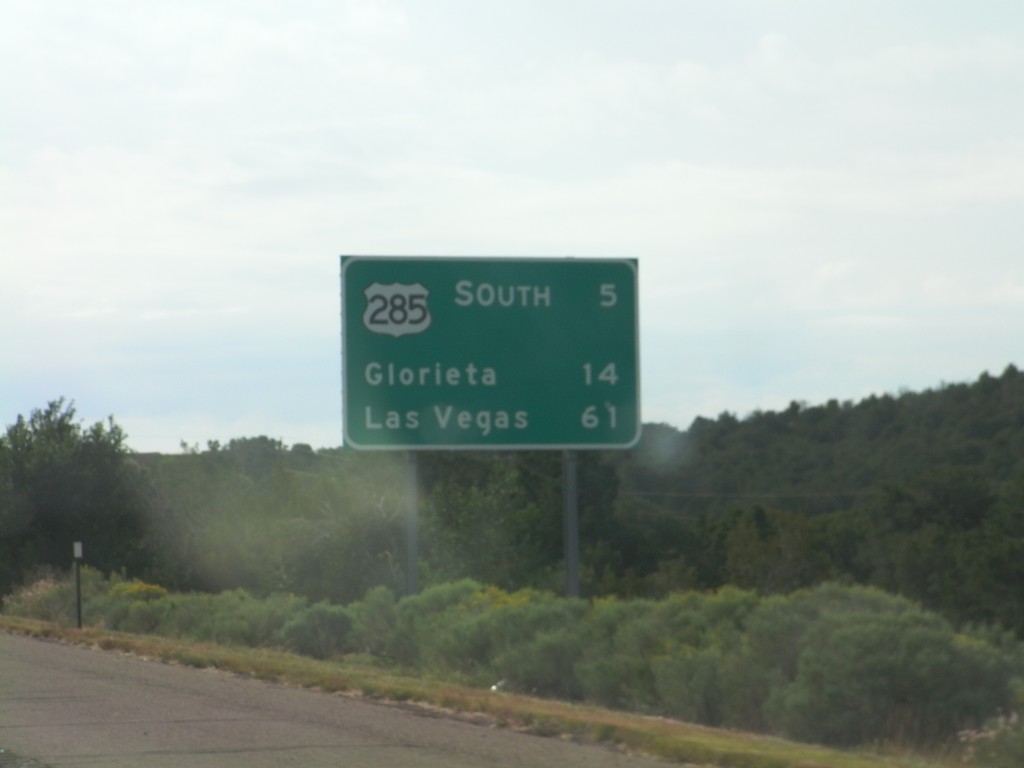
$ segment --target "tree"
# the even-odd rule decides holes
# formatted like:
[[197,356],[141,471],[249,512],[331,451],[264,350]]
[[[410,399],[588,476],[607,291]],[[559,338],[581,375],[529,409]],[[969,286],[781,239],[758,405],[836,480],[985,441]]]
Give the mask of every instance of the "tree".
[[145,515],[141,476],[134,465],[126,461],[125,434],[112,418],[85,428],[76,418],[74,406],[61,398],[11,424],[0,439],[0,550],[6,568],[0,574],[0,588],[6,589],[29,568],[42,565],[66,567],[72,559],[72,542],[81,541],[85,544],[86,559],[92,566],[107,572],[123,569],[137,573],[147,562],[144,545]]
[[755,507],[750,513],[743,516],[726,537],[726,565],[730,583],[745,588],[752,588],[764,594],[785,593],[816,583],[826,573],[827,563],[816,535],[806,517],[786,511]]

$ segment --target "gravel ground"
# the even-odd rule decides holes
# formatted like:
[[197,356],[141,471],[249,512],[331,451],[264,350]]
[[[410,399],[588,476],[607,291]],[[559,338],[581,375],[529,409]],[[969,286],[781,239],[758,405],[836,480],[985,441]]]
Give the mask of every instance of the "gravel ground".
[[48,768],[42,763],[33,759],[20,757],[0,747],[0,768]]

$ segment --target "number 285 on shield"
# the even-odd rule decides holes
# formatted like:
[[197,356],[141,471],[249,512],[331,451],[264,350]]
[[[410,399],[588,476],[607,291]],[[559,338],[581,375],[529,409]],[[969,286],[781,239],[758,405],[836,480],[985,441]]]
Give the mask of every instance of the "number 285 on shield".
[[419,283],[411,284],[396,283],[384,284],[375,282],[365,289],[366,305],[362,317],[364,326],[371,332],[396,337],[421,333],[430,326],[431,318],[429,307],[429,290]]

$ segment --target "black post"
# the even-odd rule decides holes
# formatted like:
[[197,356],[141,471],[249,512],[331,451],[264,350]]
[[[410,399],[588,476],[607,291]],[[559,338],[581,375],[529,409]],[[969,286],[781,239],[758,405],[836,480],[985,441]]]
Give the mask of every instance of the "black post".
[[75,542],[73,548],[75,571],[76,595],[76,616],[78,629],[82,629],[82,606],[81,583],[81,574],[82,546],[81,542]]

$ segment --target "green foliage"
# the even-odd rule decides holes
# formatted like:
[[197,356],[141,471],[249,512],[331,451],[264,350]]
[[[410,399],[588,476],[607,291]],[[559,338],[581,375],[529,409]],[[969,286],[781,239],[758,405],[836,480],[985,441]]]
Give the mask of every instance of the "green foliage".
[[404,498],[400,463],[385,457],[332,453],[311,456],[308,451],[286,451],[274,441],[251,438],[201,453],[159,458],[150,469],[153,502],[152,537],[161,556],[154,562],[153,573],[161,582],[178,589],[221,591],[241,587],[258,594],[289,592],[337,603],[355,601],[372,586],[383,585],[396,589],[404,580],[398,563],[402,562]]
[[73,584],[66,579],[59,579],[55,571],[51,573],[40,573],[29,579],[27,584],[4,601],[4,612],[13,615],[35,618],[63,625],[70,624],[73,619],[75,608],[75,596]]
[[142,634],[152,634],[158,632],[160,628],[166,621],[169,604],[162,602],[154,602],[146,600],[132,600],[123,604],[116,614],[110,614],[112,627],[120,631]]
[[585,646],[584,634],[578,626],[568,625],[541,631],[522,643],[509,648],[494,659],[493,668],[501,680],[508,681],[511,689],[528,692],[536,695],[549,696],[565,699],[577,699],[582,695],[581,686],[572,671],[574,663],[581,655]]
[[1020,667],[1018,639],[1024,635],[1024,375],[1011,365],[1002,375],[915,394],[872,396],[858,403],[792,404],[784,411],[696,420],[686,432],[649,424],[636,450],[579,455],[583,591],[593,602],[558,599],[563,577],[561,459],[557,452],[425,453],[421,457],[420,595],[395,599],[405,581],[405,469],[401,455],[288,447],[267,437],[242,438],[173,456],[130,456],[114,420],[83,428],[62,400],[18,420],[0,437],[0,591],[31,584],[6,599],[8,609],[73,622],[75,600],[63,574],[75,539],[86,543],[85,611],[110,627],[243,644],[278,644],[325,657],[356,650],[487,685],[503,678],[509,688],[591,700],[644,712],[850,743],[866,739],[931,740],[1011,706],[1006,687]]
[[[115,578],[111,583],[91,569],[85,575],[88,622],[126,631],[154,633],[233,645],[278,646],[318,658],[333,658],[352,652],[373,653],[417,671],[544,696],[590,701],[615,707],[737,729],[774,732],[802,740],[848,745],[878,742],[936,745],[949,742],[960,730],[975,728],[1014,705],[1014,689],[1024,681],[1024,649],[1012,635],[990,627],[957,634],[945,620],[908,600],[877,590],[831,584],[782,596],[759,597],[755,592],[728,587],[713,593],[680,593],[663,600],[567,599],[537,590],[505,591],[469,580],[437,585],[396,602],[390,590],[377,587],[346,607],[278,593],[260,599],[240,589],[214,594],[165,594],[155,585]],[[16,593],[7,603],[7,612],[65,621],[69,579],[47,577]],[[1014,748],[1011,734],[1003,748]]]
[[349,639],[353,624],[353,618],[346,608],[321,601],[301,611],[286,622],[280,632],[285,647],[297,653],[320,659],[325,659],[341,654],[351,648]]
[[[77,619],[77,602],[75,580],[71,572],[44,566],[32,570],[25,576],[25,584],[3,600],[3,613],[48,621],[63,626],[73,626]],[[108,592],[124,581],[116,573],[108,578],[94,568],[83,566],[80,572],[80,581],[83,606],[84,622],[88,624],[90,609],[92,605],[106,601]]]
[[[966,705],[958,685],[962,679],[987,671],[964,654],[959,654],[951,629],[933,616],[905,614],[866,616],[860,613],[831,618],[815,627],[807,647],[800,656],[797,675],[777,696],[769,718],[784,732],[797,738],[821,740],[832,744],[856,744],[875,739],[924,742],[955,730],[964,722],[983,714]],[[1005,702],[1005,697],[991,696],[986,702],[988,711]],[[967,689],[978,695],[973,686]]]
[[824,556],[821,537],[807,517],[791,512],[755,507],[751,512],[740,517],[726,536],[726,567],[728,583],[745,588],[755,589],[762,594],[785,593],[820,582],[827,573],[828,559]]
[[1018,768],[1024,764],[1024,722],[1019,713],[1015,712],[1008,715],[1001,715],[988,721],[982,728],[964,730],[960,735],[961,741],[966,745],[965,762],[970,765],[980,766],[984,768]]
[[724,689],[721,679],[721,670],[723,666],[723,651],[717,647],[701,648],[690,646],[683,646],[652,660],[651,667],[657,697],[664,709],[680,719],[712,725],[720,725],[723,720],[722,714]]
[[504,678],[513,688],[551,695],[577,696],[578,685],[566,671],[571,669],[581,650],[578,624],[586,610],[586,602],[559,598],[550,593],[528,590],[509,593],[468,579],[429,588],[419,595],[404,598],[397,604],[395,628],[388,653],[401,663],[419,668],[467,675],[481,683]]
[[124,569],[138,573],[147,563],[143,485],[139,473],[126,459],[125,435],[112,419],[85,428],[76,418],[74,406],[61,399],[49,403],[45,409],[34,410],[29,417],[19,416],[0,438],[0,593],[7,591],[29,571],[38,566],[65,568],[72,562],[72,542],[85,542],[88,563],[108,573]]
[[[284,625],[294,616],[296,611],[305,608],[306,601],[289,595],[277,594],[261,599],[243,590],[232,590],[215,595],[213,600],[205,600],[205,596],[196,596],[205,609],[200,622],[192,629],[192,637],[199,640],[231,645],[258,646],[275,644]],[[193,596],[184,596],[186,601]]]
[[382,657],[386,657],[397,622],[395,610],[396,600],[393,592],[385,586],[378,586],[370,589],[361,601],[354,602],[348,606],[353,622],[350,637],[351,646],[354,650]]
[[114,583],[108,593],[109,597],[115,600],[121,599],[146,601],[166,597],[169,593],[164,587],[154,584],[150,584],[140,581]]
[[440,665],[450,668],[450,655],[444,652],[452,645],[454,640],[451,636],[455,626],[453,617],[467,613],[473,600],[484,588],[477,582],[466,579],[459,581],[430,587],[420,594],[403,598],[398,604],[395,611],[395,628],[388,646],[388,654],[400,663],[408,665],[429,667]]
[[[872,396],[858,403],[792,404],[783,411],[695,420],[685,433],[663,424],[648,425],[636,450],[607,453],[589,451],[579,454],[581,576],[584,595],[660,598],[685,589],[714,590],[731,584],[766,596],[834,580],[875,585],[922,602],[956,624],[995,622],[1024,633],[1024,375],[1011,365],[1000,375],[918,393]],[[86,541],[86,561],[107,573],[118,571],[178,590],[218,592],[241,588],[259,596],[283,592],[337,604],[353,603],[376,585],[398,592],[405,582],[405,467],[400,455],[291,447],[266,436],[233,439],[175,456],[132,456],[125,450],[123,434],[112,420],[86,428],[74,421],[74,409],[59,401],[12,424],[0,439],[0,591],[8,591],[35,565],[67,566],[71,540]],[[425,453],[420,456],[420,583],[437,584],[469,578],[506,589],[560,590],[563,581],[562,466],[558,451]]]
[[638,709],[644,711],[656,709],[657,701],[651,669],[650,657],[658,652],[665,634],[658,632],[649,617],[657,605],[649,600],[620,600],[612,597],[594,601],[587,616],[587,643],[573,668],[584,697],[609,707]]
[[955,623],[995,621],[1024,633],[1024,374],[1011,365],[998,378],[985,374],[972,384],[949,385],[923,392],[869,397],[857,404],[832,401],[821,407],[795,403],[782,412],[757,412],[742,420],[726,412],[716,420],[698,419],[683,433],[662,425],[647,429],[638,449],[615,459],[621,479],[619,511],[644,509],[643,525],[649,538],[657,526],[675,525],[672,535],[651,539],[644,562],[626,561],[624,569],[635,577],[619,593],[658,595],[669,563],[686,586],[711,589],[730,583],[771,594],[836,579],[876,585],[922,602]]
[[517,584],[529,583],[543,567],[550,564],[550,550],[538,548],[531,539],[539,533],[532,525],[537,510],[519,505],[516,496],[516,476],[510,463],[472,455],[459,462],[463,466],[454,472],[444,457],[432,457],[423,469],[425,475],[422,534],[423,550],[429,562],[428,576],[431,582],[440,583],[466,578],[510,588]]
[[759,598],[756,593],[729,588],[713,594],[685,593],[660,601],[606,599],[589,604],[531,591],[508,593],[468,581],[437,586],[398,602],[390,652],[404,664],[437,673],[460,673],[480,682],[501,679],[506,688],[565,698],[583,698],[603,704],[737,728],[771,730],[796,738],[840,744],[873,742],[935,743],[1009,705],[1012,679],[1024,672],[1018,643],[986,632],[958,635],[946,621],[906,600],[875,590],[828,585],[786,596]]

